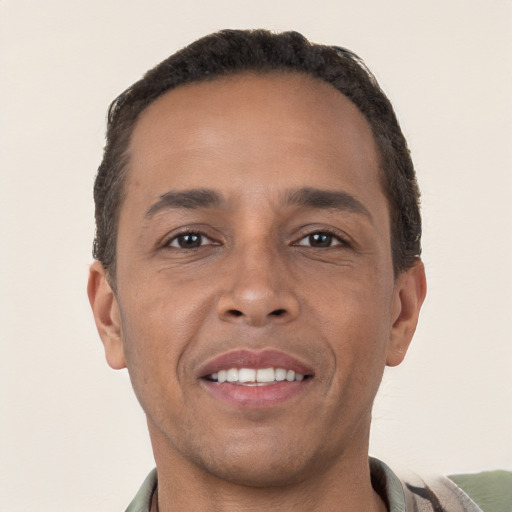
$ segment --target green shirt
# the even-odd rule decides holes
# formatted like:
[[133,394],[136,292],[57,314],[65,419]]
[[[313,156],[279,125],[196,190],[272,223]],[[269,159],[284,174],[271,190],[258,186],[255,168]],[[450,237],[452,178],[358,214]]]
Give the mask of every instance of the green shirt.
[[484,512],[512,512],[512,471],[497,470],[474,474],[450,475],[449,478],[465,491]]
[[[388,507],[389,512],[411,512],[434,511],[453,512],[457,509],[478,512],[512,512],[512,472],[502,471],[494,471],[465,475],[453,475],[448,478],[440,478],[438,482],[414,485],[402,482],[388,466],[374,458],[370,458],[372,484]],[[157,472],[154,468],[145,480],[126,512],[150,512],[152,496],[157,486]]]

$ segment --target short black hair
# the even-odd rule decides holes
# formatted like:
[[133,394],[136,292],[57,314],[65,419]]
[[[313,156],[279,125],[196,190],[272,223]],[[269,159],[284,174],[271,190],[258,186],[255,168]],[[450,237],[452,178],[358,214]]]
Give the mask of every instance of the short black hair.
[[381,182],[390,207],[392,260],[395,275],[412,266],[421,252],[421,219],[419,207],[419,192],[414,168],[406,141],[390,102],[379,86],[375,78],[358,56],[344,48],[311,43],[298,32],[273,33],[266,30],[223,30],[199,39],[161,62],[115,99],[109,107],[106,140],[103,157],[96,177],[94,189],[96,232],[92,255],[103,264],[111,283],[115,285],[116,243],[119,215],[124,196],[130,138],[139,115],[153,102],[163,94],[179,86],[194,82],[209,81],[220,77],[248,72],[267,73],[279,71],[299,73],[314,77],[330,84],[351,101],[365,117],[371,127],[380,160]]

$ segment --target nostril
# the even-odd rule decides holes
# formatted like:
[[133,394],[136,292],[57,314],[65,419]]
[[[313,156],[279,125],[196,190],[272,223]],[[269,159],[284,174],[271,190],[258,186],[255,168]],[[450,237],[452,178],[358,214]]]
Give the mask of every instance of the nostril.
[[243,313],[241,311],[233,309],[232,309],[228,311],[228,314],[233,315],[231,316],[239,317],[243,315]]
[[278,317],[283,316],[286,312],[286,310],[284,309],[276,309],[270,313],[271,316],[275,316]]

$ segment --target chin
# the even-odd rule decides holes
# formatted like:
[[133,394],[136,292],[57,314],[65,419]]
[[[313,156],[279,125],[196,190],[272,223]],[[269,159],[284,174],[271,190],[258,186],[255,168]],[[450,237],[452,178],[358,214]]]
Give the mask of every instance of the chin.
[[306,476],[309,472],[298,461],[289,459],[281,460],[271,459],[267,458],[263,455],[259,455],[257,460],[255,457],[226,461],[211,461],[210,467],[205,467],[206,471],[224,481],[237,485],[248,487],[259,488],[282,487],[300,483]]
[[255,488],[264,487],[281,487],[299,483],[311,475],[311,471],[318,472],[321,466],[325,466],[327,457],[321,456],[313,450],[308,450],[304,443],[294,442],[291,438],[287,441],[279,436],[273,438],[269,434],[264,441],[257,433],[252,433],[250,441],[242,436],[237,439],[232,436],[213,445],[209,445],[207,450],[195,455],[195,465],[207,473],[232,484]]

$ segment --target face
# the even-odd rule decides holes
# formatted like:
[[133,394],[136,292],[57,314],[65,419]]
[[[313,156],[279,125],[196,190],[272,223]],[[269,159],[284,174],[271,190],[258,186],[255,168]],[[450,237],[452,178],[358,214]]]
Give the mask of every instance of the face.
[[131,140],[125,199],[121,209],[117,245],[117,291],[114,295],[98,262],[91,267],[89,294],[109,363],[117,369],[127,365],[136,394],[146,414],[158,466],[159,457],[232,481],[259,485],[294,482],[308,474],[326,472],[344,460],[367,455],[371,406],[386,364],[399,364],[410,341],[424,293],[423,272],[419,265],[395,279],[392,271],[389,211],[379,180],[378,158],[369,125],[353,104],[330,85],[298,74],[246,75],[179,87],[152,103],[138,120]]

